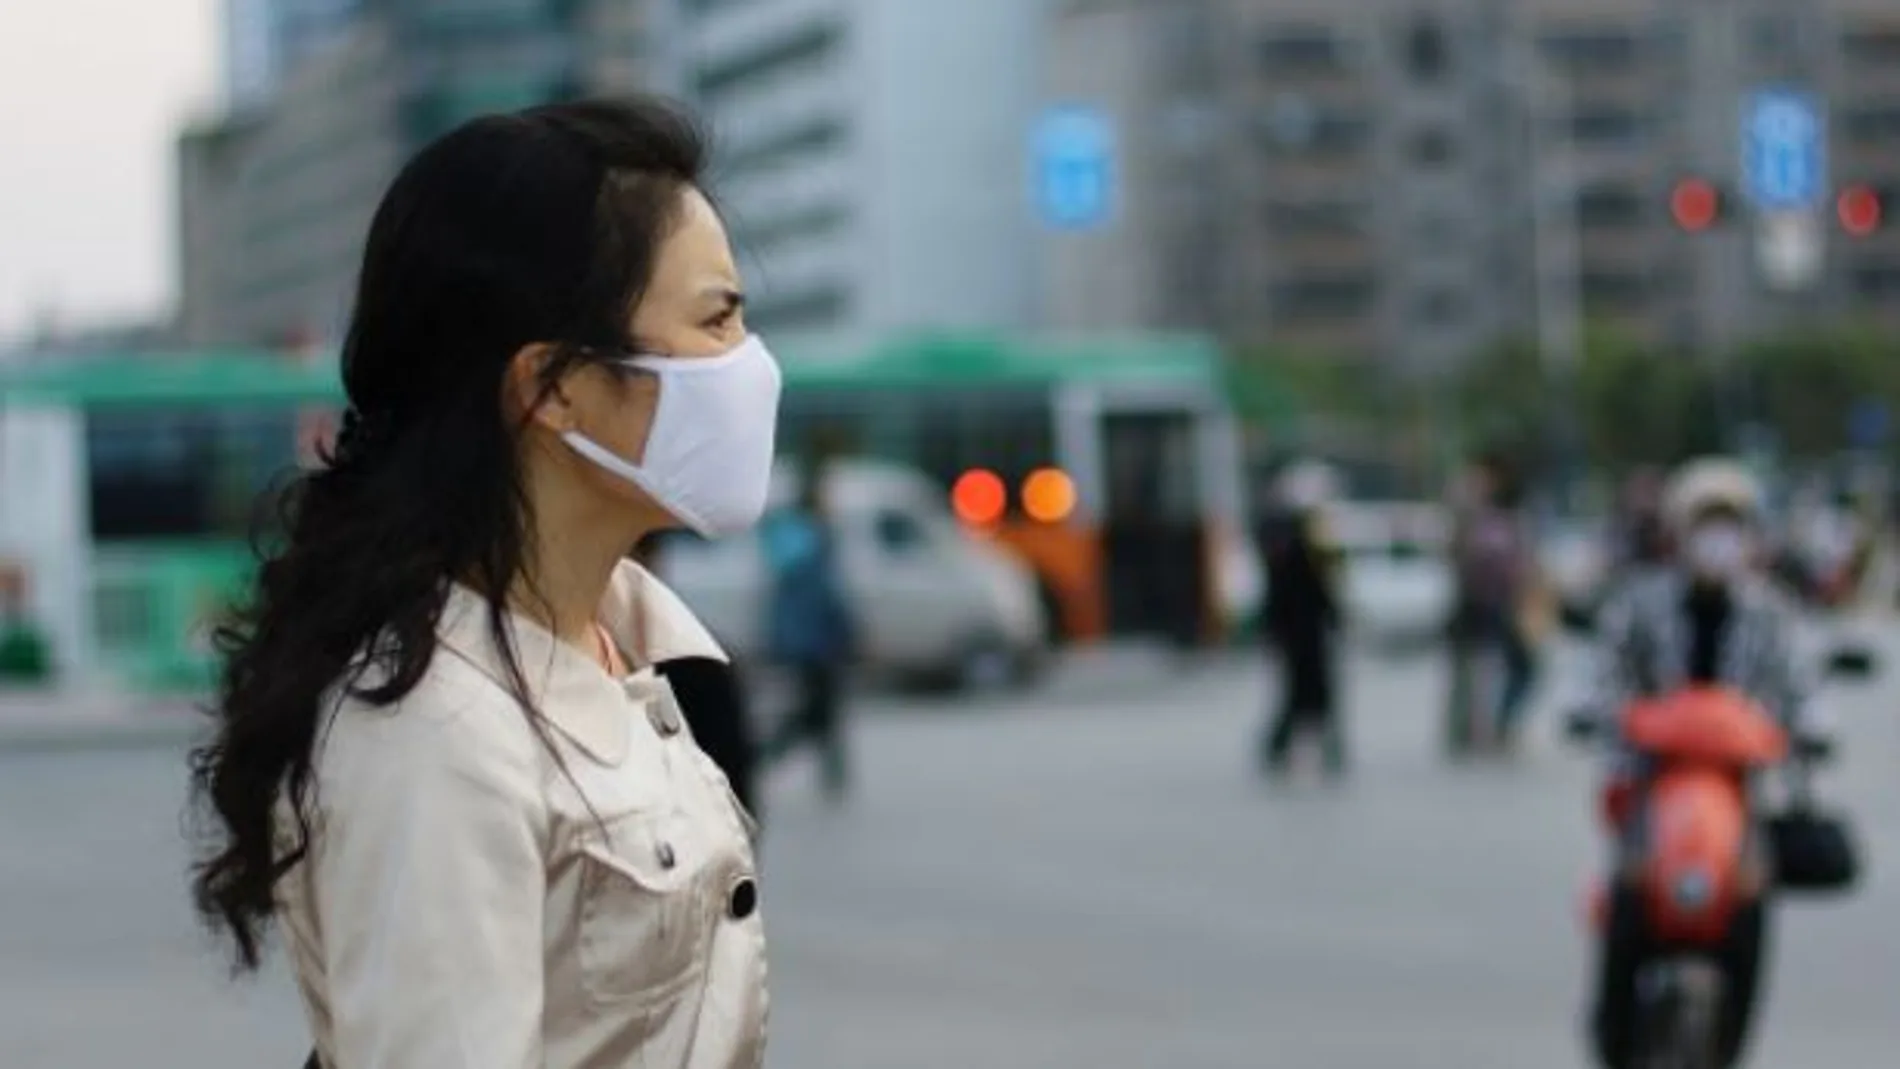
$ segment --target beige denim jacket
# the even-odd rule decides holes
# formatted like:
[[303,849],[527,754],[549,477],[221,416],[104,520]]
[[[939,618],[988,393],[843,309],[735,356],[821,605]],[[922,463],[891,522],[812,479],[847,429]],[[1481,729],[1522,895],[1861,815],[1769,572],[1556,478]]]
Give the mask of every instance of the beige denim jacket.
[[626,563],[616,574],[600,618],[636,670],[621,680],[525,618],[511,619],[520,662],[560,760],[540,740],[504,684],[507,677],[488,635],[485,603],[467,589],[453,588],[440,623],[441,646],[423,681],[393,709],[344,700],[319,740],[311,853],[280,885],[287,941],[320,1059],[328,1069],[750,1069],[762,1064],[766,1010],[764,939],[749,822],[718,768],[698,749],[656,664],[679,657],[724,655],[678,598],[638,566]]

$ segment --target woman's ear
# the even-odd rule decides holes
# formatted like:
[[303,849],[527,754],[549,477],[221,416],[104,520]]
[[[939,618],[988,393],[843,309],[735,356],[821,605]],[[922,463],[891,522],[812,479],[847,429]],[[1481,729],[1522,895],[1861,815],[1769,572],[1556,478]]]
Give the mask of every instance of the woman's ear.
[[571,404],[560,381],[548,382],[547,373],[555,357],[555,349],[547,343],[533,343],[518,350],[510,360],[504,374],[504,404],[510,420],[522,425],[533,423],[557,434],[573,430],[576,425]]

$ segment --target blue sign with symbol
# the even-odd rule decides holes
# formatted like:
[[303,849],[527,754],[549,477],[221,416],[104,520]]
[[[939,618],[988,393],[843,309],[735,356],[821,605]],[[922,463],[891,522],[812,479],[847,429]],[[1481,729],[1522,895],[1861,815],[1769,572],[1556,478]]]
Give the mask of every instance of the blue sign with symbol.
[[1812,207],[1826,196],[1826,141],[1822,107],[1813,95],[1793,90],[1775,89],[1756,92],[1748,99],[1743,116],[1741,168],[1745,198],[1762,210],[1783,210]]
[[1115,143],[1113,125],[1107,116],[1097,109],[1081,106],[1063,106],[1048,111],[1037,124],[1033,139],[1036,207],[1043,221],[1054,229],[1085,230],[1103,226],[1113,215],[1115,184]]

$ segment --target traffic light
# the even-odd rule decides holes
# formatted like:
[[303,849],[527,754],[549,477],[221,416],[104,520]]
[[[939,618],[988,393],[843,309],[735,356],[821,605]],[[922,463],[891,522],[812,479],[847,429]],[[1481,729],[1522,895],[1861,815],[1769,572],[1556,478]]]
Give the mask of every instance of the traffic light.
[[1723,190],[1713,182],[1699,177],[1686,177],[1677,181],[1672,189],[1669,203],[1672,218],[1679,228],[1688,233],[1702,233],[1721,223],[1727,214],[1726,197]]
[[958,518],[970,526],[984,527],[995,523],[1002,519],[1007,508],[1008,494],[1006,485],[998,474],[987,469],[975,468],[965,472],[953,483],[951,499],[953,511]]
[[1868,237],[1882,229],[1888,214],[1890,195],[1884,188],[1862,183],[1847,185],[1838,192],[1836,203],[1837,216],[1843,230],[1853,237],[1862,238]]

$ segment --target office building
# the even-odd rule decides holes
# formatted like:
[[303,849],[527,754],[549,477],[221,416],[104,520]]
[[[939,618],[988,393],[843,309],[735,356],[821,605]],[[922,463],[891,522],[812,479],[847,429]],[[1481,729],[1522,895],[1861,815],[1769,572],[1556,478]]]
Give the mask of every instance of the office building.
[[754,293],[749,318],[762,331],[860,334],[912,328],[1025,326],[1037,315],[1037,282],[1027,190],[1026,136],[1037,93],[1044,0],[929,0],[676,0],[685,61],[671,76],[708,119],[718,143],[716,184]]
[[226,105],[236,111],[264,105],[284,80],[301,62],[341,39],[366,0],[225,0],[224,29]]
[[[1810,316],[1892,315],[1900,301],[1899,243],[1885,233],[1852,239],[1833,220],[1832,193],[1849,182],[1900,182],[1900,10],[1886,0],[1823,0],[1682,5],[1651,0],[1356,0],[1070,0],[1052,18],[1047,100],[1091,102],[1117,129],[1118,214],[1107,228],[1045,237],[1050,319],[1056,326],[1201,326],[1286,348],[1373,356],[1408,370],[1441,367],[1508,333],[1560,338],[1588,319],[1661,346],[1712,350]],[[1784,290],[1760,267],[1760,219],[1740,206],[1742,108],[1754,90],[1776,85],[1809,89],[1825,103],[1832,179],[1802,225],[1824,238],[1819,273],[1809,285]],[[1671,192],[1687,177],[1705,177],[1728,191],[1731,214],[1708,232],[1686,233],[1671,214]]]
[[346,320],[367,225],[383,191],[412,152],[469,117],[559,99],[637,89],[646,57],[659,43],[643,20],[646,9],[630,0],[532,0],[505,8],[470,9],[446,0],[375,0],[364,5],[333,38],[294,66],[264,104],[189,128],[178,142],[181,303],[180,334],[189,343],[305,344],[335,341]]

